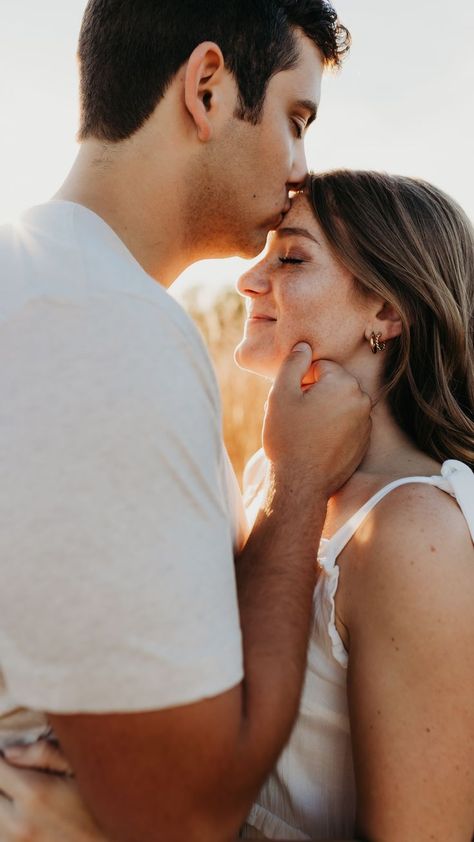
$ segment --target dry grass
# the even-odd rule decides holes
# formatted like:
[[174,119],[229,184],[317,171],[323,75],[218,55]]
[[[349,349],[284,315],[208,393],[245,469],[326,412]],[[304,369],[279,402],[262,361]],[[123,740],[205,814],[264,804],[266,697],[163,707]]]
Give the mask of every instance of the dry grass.
[[211,309],[204,309],[200,303],[198,290],[190,289],[180,296],[181,302],[195,321],[204,337],[216,370],[221,391],[223,410],[223,428],[224,440],[237,475],[240,481],[247,460],[261,445],[261,429],[264,405],[269,389],[269,382],[239,369],[233,359],[233,352],[241,337],[245,310],[243,299],[231,288],[224,288],[217,294]]

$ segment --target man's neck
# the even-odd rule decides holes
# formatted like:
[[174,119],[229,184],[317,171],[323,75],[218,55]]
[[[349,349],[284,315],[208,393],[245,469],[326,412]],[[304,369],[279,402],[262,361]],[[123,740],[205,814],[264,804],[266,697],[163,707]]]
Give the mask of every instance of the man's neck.
[[73,167],[55,198],[74,202],[89,208],[104,220],[114,231],[145,271],[164,287],[169,287],[182,271],[194,261],[185,248],[186,237],[182,225],[182,216],[176,191],[176,176],[172,166],[163,167],[162,179],[157,171],[156,158],[153,162],[153,184],[160,184],[159,195],[156,187],[152,189],[146,177],[146,161],[134,155],[127,155],[127,144],[104,144],[94,141],[88,141],[81,146]]

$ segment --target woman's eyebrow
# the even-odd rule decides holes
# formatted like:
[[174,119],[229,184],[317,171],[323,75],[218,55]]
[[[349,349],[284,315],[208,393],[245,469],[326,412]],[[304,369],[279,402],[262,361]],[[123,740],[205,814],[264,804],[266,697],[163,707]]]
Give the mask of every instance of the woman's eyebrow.
[[318,245],[320,244],[316,237],[310,233],[307,229],[298,227],[283,227],[277,229],[275,233],[280,237],[291,236],[298,236],[303,237],[309,239]]

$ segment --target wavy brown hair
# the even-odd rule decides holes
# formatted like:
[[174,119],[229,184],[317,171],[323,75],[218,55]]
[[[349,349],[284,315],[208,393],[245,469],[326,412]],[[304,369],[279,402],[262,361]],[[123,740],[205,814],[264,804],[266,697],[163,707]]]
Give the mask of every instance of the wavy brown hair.
[[421,180],[372,172],[340,170],[311,176],[308,180],[308,195],[316,218],[337,258],[353,275],[357,288],[364,294],[374,294],[393,306],[401,317],[403,333],[387,347],[383,395],[387,396],[395,419],[423,451],[441,461],[451,458],[462,460],[474,468],[474,231],[471,223],[461,208],[441,190]]

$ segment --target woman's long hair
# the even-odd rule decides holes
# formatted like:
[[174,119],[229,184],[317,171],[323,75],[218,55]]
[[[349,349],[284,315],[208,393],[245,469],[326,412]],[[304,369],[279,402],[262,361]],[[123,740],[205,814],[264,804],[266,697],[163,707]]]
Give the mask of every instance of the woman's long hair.
[[440,190],[421,180],[372,172],[340,170],[308,177],[308,195],[316,218],[337,258],[353,275],[357,288],[364,294],[374,294],[390,304],[402,318],[402,334],[388,344],[383,392],[399,425],[423,451],[441,461],[453,457],[474,466],[474,234],[472,225],[460,207]]

